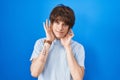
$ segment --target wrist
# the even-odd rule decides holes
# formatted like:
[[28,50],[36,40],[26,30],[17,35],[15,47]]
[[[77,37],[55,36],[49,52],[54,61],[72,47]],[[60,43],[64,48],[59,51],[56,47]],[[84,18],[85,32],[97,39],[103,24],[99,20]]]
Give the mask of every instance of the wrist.
[[71,49],[71,46],[69,45],[63,47],[66,49]]
[[44,41],[44,45],[46,43],[50,45],[52,44],[52,41],[45,39]]
[[51,41],[52,41],[55,39],[53,38],[54,39],[46,37],[46,40]]
[[68,55],[71,51],[72,52],[71,46],[66,46],[65,49]]

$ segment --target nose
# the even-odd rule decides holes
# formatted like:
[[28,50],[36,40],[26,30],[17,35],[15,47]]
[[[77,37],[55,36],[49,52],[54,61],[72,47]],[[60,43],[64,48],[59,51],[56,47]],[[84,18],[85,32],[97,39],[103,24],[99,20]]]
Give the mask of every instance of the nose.
[[59,28],[60,31],[64,30],[63,29],[63,25],[60,25]]

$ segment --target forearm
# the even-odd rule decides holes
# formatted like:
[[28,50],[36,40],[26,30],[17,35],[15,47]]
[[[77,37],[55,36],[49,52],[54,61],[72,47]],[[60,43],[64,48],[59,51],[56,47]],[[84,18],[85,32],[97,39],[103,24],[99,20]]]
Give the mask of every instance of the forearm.
[[84,72],[78,64],[74,57],[72,50],[70,46],[68,46],[67,48],[66,46],[67,57],[68,63],[72,77],[73,77],[73,80],[82,80],[84,73]]
[[50,46],[50,44],[46,43],[45,42],[43,49],[40,53],[40,54],[37,58],[32,61],[31,68],[31,75],[34,77],[38,77],[39,74],[43,71],[45,63],[46,63],[46,58],[47,60],[48,53]]

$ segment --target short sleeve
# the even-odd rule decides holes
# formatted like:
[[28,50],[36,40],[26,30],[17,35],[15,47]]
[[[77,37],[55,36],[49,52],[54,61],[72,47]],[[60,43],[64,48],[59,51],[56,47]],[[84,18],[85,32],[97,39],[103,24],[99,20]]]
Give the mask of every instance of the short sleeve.
[[33,60],[31,59],[38,57],[38,56],[40,53],[43,47],[43,43],[44,45],[43,41],[45,40],[40,39],[36,41],[34,47],[30,60],[31,61]]
[[81,44],[77,44],[74,48],[74,55],[76,60],[79,65],[85,68],[84,64],[85,56],[85,52],[84,48]]

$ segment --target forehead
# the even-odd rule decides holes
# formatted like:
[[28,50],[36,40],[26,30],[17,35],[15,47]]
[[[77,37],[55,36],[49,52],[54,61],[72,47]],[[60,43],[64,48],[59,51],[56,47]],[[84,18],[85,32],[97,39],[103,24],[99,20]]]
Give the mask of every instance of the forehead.
[[64,17],[59,16],[57,17],[56,17],[55,21],[57,22],[61,22],[65,24],[67,21],[68,20]]
[[62,24],[65,24],[65,22],[60,20],[56,21],[60,23]]

